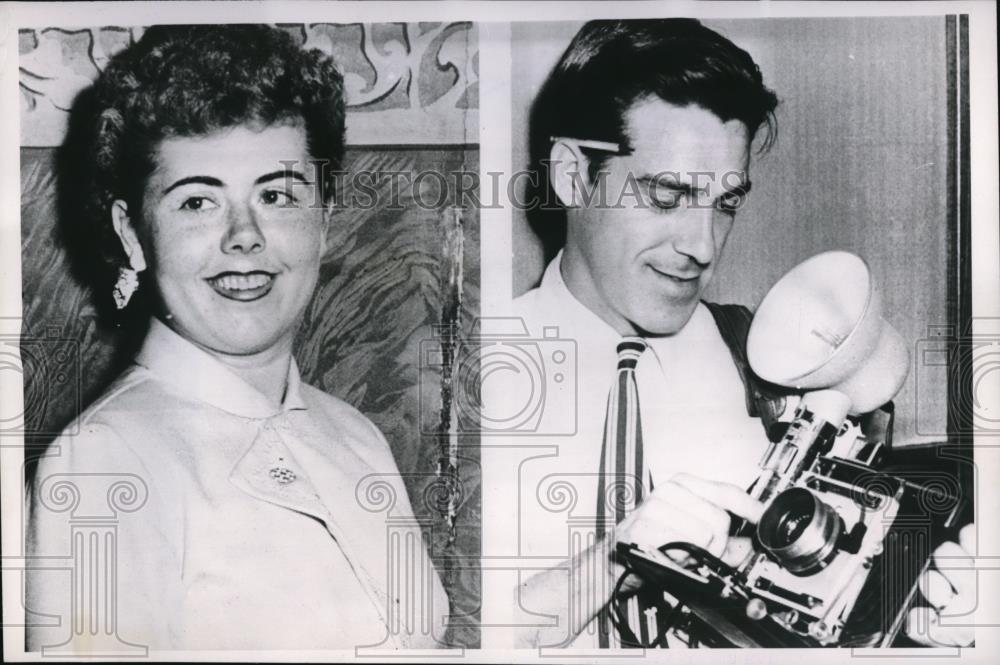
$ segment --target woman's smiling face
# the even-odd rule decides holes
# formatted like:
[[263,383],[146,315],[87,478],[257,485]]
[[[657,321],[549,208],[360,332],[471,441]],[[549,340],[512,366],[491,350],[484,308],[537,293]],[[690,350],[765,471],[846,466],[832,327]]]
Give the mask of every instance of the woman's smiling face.
[[326,219],[310,166],[305,128],[301,123],[269,126],[261,129],[245,126],[224,129],[203,136],[166,138],[154,154],[155,169],[145,183],[141,219],[130,217],[125,202],[116,201],[112,217],[134,269],[146,268],[140,279],[152,278],[163,305],[166,322],[182,336],[206,349],[220,354],[246,356],[285,346],[290,350],[299,322],[316,284],[326,238]]

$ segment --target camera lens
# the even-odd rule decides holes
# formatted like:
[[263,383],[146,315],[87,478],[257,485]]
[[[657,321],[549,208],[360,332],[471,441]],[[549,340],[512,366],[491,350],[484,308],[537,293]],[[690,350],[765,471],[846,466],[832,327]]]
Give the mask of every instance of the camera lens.
[[784,568],[797,575],[806,575],[824,567],[835,553],[837,541],[843,529],[842,521],[836,511],[807,489],[796,487],[787,490],[778,495],[765,510],[756,530],[761,544]]
[[802,534],[811,522],[811,515],[786,513],[782,517],[777,529],[777,540],[781,547],[786,547],[796,541]]

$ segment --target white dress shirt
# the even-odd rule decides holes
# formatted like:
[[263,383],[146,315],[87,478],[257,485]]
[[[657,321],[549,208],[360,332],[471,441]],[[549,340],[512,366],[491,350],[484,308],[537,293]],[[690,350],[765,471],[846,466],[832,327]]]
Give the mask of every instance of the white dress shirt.
[[[560,276],[561,253],[547,268],[539,287],[514,300],[513,315],[522,319],[528,331],[524,342],[508,342],[536,349],[542,385],[537,390],[530,372],[508,372],[483,386],[487,406],[496,414],[528,412],[523,407],[533,400],[540,403],[538,420],[510,427],[521,430],[500,438],[506,460],[489,468],[496,502],[505,502],[515,516],[508,553],[520,563],[520,583],[539,569],[566,566],[566,558],[586,547],[595,527],[598,473],[608,396],[616,376],[618,333],[573,296]],[[758,462],[768,443],[760,421],[747,415],[744,385],[708,308],[700,303],[688,323],[675,335],[646,339],[650,347],[642,354],[636,369],[644,448],[654,486],[681,472],[748,487],[758,475]],[[597,647],[596,621],[592,621],[569,646]],[[512,623],[530,624],[532,608],[519,606]],[[484,368],[490,364],[491,348],[483,350]],[[599,597],[610,598],[610,589],[596,591]]]

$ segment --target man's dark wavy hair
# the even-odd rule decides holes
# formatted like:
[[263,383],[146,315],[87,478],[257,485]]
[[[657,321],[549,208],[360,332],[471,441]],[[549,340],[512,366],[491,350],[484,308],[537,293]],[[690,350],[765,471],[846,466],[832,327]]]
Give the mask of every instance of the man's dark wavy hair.
[[[103,257],[113,268],[123,264],[125,258],[111,226],[110,207],[115,199],[124,199],[132,210],[141,210],[144,182],[154,169],[153,154],[162,138],[200,136],[221,129],[247,124],[261,127],[288,122],[304,122],[310,158],[322,161],[327,178],[341,166],[344,153],[345,114],[342,77],[331,58],[318,50],[304,50],[284,30],[262,25],[185,25],[149,27],[139,41],[114,56],[89,92],[86,135],[92,173],[86,198],[89,218],[101,229]],[[330,182],[320,183],[324,201],[331,195]]]
[[[654,96],[677,106],[698,105],[726,121],[736,119],[746,124],[752,140],[761,127],[766,133],[759,149],[764,152],[775,139],[777,127],[774,112],[778,101],[776,95],[764,85],[761,72],[748,53],[695,19],[643,19],[639,20],[599,20],[586,23],[576,35],[545,82],[532,107],[529,134],[531,164],[538,174],[536,200],[553,201],[544,164],[549,157],[552,135],[617,143],[625,153],[632,147],[626,129],[624,115],[635,103]],[[589,176],[593,180],[609,155],[602,151],[586,150]]]

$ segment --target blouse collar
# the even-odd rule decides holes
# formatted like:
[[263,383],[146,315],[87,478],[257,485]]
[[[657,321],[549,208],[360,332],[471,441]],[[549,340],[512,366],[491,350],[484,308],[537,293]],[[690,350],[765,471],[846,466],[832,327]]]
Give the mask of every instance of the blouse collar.
[[308,408],[301,397],[299,369],[294,358],[290,359],[284,399],[278,406],[214,357],[177,333],[158,319],[153,318],[149,330],[135,361],[162,380],[179,390],[183,395],[206,403],[237,416],[256,419],[272,417],[289,411]]

